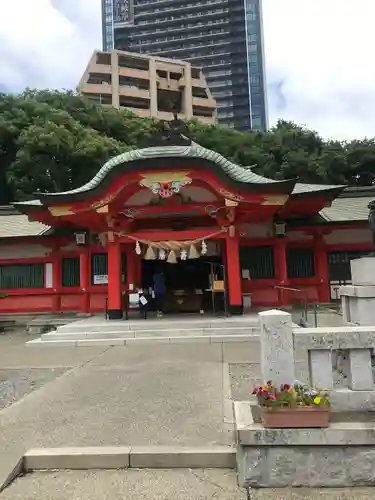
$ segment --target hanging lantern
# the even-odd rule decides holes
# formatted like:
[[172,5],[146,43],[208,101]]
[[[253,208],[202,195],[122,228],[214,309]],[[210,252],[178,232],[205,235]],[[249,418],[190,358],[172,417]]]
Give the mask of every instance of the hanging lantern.
[[203,239],[201,249],[201,255],[206,255],[207,253],[207,245],[205,241]]
[[175,251],[171,250],[173,251],[170,251],[168,257],[167,262],[171,264],[175,264],[177,263],[177,259]]
[[180,253],[180,259],[182,260],[186,260],[187,258],[187,253],[186,249],[182,249]]
[[191,244],[189,249],[189,253],[188,258],[190,259],[194,259],[199,258],[199,255],[197,251],[195,246],[192,244]]
[[146,260],[156,260],[156,253],[154,249],[151,245],[149,245],[145,255],[144,258]]
[[135,251],[137,255],[141,255],[141,248],[139,243],[137,240],[136,244]]
[[164,250],[163,248],[159,250],[159,259],[161,260],[165,260],[166,258],[166,253],[165,248]]

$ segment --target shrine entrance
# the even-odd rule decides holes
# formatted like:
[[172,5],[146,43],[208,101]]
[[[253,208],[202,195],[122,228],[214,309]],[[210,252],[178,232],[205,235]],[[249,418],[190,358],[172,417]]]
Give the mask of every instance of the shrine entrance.
[[[215,255],[205,255],[197,258],[184,260],[178,259],[176,263],[169,263],[164,260],[142,260],[142,288],[147,290],[152,290],[154,283],[154,275],[161,272],[164,274],[166,290],[166,294],[163,307],[164,313],[200,313],[225,311],[224,299],[225,297],[225,290],[215,290],[216,283],[225,283],[225,268],[222,262],[222,258],[221,245],[218,244],[219,253]],[[215,293],[215,301],[213,301],[212,294]]]

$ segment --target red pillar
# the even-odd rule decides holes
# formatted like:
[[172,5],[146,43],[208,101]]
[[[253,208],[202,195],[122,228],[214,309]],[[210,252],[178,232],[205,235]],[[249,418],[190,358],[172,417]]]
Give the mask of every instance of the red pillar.
[[315,237],[315,255],[316,275],[318,278],[319,285],[318,286],[318,290],[319,302],[326,303],[330,302],[329,272],[328,270],[327,251],[324,242],[323,236],[320,234]]
[[60,297],[61,289],[61,259],[59,253],[59,249],[55,247],[52,250],[52,280],[53,294],[54,292],[53,299],[53,312],[59,312],[61,308],[61,295]]
[[286,239],[283,237],[279,237],[276,244],[275,250],[275,254],[276,276],[278,281],[279,291],[279,300],[281,306],[289,304],[289,291],[284,288],[288,286],[287,257],[286,256]]
[[109,320],[122,319],[123,314],[122,307],[121,278],[122,276],[121,261],[121,244],[117,241],[112,242],[108,242],[107,248],[108,250],[108,316]]
[[88,250],[89,249],[85,248],[80,250],[80,278],[81,300],[81,312],[88,313],[90,309],[89,298],[90,276],[90,255]]
[[242,293],[241,272],[239,258],[239,240],[237,236],[231,237],[227,234],[226,239],[226,267],[229,310],[230,314],[242,314],[243,310]]

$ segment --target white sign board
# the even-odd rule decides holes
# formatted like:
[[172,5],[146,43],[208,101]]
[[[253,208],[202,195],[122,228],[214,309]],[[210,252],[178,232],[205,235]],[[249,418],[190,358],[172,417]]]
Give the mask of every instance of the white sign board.
[[94,285],[97,285],[108,284],[108,275],[94,275],[94,277],[93,281]]

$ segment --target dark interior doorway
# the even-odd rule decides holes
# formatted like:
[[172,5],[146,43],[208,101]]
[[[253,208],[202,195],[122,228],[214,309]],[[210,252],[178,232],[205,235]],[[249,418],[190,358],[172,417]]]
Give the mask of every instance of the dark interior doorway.
[[[164,312],[169,313],[195,313],[212,311],[212,296],[211,291],[213,279],[220,280],[224,280],[224,270],[221,256],[205,256],[196,259],[178,260],[177,264],[171,264],[165,261],[157,260],[142,260],[142,288],[147,289],[153,289],[153,278],[155,273],[162,271],[164,274],[167,293],[165,299]],[[221,303],[221,298],[217,297],[216,303],[218,308],[222,308]],[[213,267],[211,263],[221,264]],[[212,269],[214,269],[215,277],[212,276]]]

